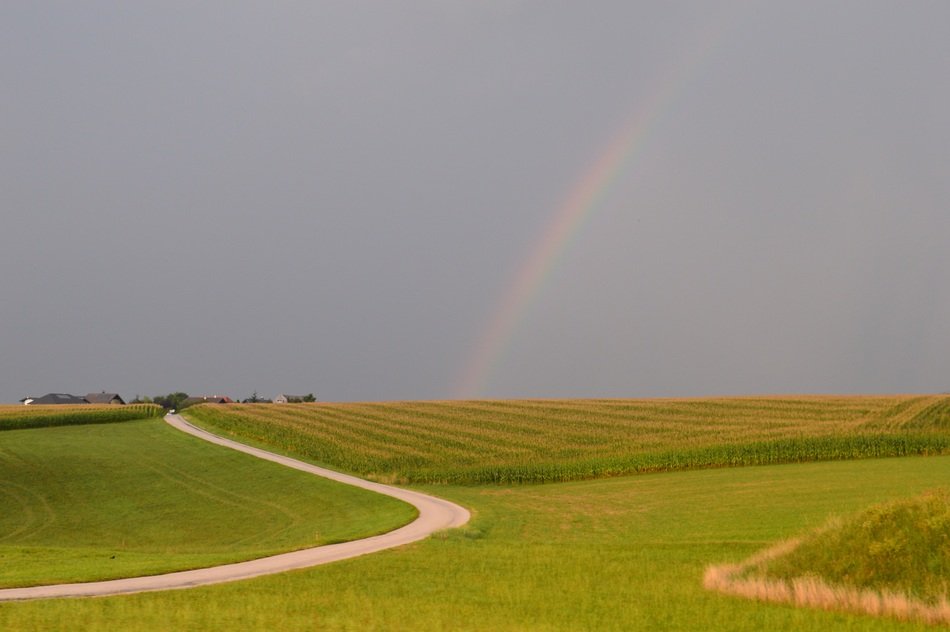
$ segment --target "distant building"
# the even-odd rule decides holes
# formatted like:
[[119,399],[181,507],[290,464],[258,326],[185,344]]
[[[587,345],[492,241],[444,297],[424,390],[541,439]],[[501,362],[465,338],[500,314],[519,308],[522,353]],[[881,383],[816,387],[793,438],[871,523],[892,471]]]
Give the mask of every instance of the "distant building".
[[273,398],[273,403],[278,404],[292,403],[313,402],[315,400],[312,394],[304,395],[305,396],[295,395],[280,394]]
[[226,396],[214,395],[208,395],[204,396],[193,396],[189,397],[182,402],[181,407],[182,408],[193,405],[203,403],[216,403],[220,404],[233,403],[233,400]]
[[85,399],[92,404],[101,404],[124,405],[125,403],[123,399],[116,393],[108,393],[104,392],[98,393],[90,393],[85,396]]
[[89,404],[90,402],[85,398],[69,394],[59,393],[50,393],[43,396],[34,398],[28,397],[21,400],[25,405],[38,405],[61,404]]

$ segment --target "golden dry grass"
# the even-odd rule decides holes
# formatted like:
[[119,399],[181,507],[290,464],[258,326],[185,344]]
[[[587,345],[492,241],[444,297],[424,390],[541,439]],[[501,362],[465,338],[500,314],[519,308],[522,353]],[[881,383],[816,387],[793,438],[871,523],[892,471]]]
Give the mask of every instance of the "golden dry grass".
[[842,611],[881,616],[886,616],[909,621],[918,621],[930,624],[950,624],[950,603],[944,598],[933,604],[922,601],[904,593],[889,591],[878,591],[831,584],[816,576],[800,576],[787,581],[758,576],[747,576],[748,572],[765,561],[788,554],[800,544],[800,540],[789,540],[761,552],[739,564],[714,565],[707,568],[702,582],[706,589],[733,596],[764,602],[788,604],[798,607],[809,607],[832,611]]

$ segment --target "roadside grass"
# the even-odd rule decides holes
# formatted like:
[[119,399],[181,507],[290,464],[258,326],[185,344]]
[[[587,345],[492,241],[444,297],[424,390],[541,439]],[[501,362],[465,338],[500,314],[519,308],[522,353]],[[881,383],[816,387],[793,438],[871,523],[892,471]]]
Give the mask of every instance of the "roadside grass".
[[725,560],[739,561],[769,544],[824,523],[830,515],[852,513],[873,504],[914,495],[946,483],[950,474],[950,456],[833,462],[679,472],[544,485],[428,487],[424,490],[473,508],[471,525],[405,547],[312,569],[219,586],[109,598],[0,604],[0,629],[21,630],[513,630],[709,630],[716,631],[813,630],[884,631],[933,629],[922,625],[858,615],[759,603],[708,592],[701,586],[705,566]]
[[413,520],[417,510],[393,499],[339,484],[206,443],[172,429],[158,418],[115,424],[101,424],[3,431],[0,443],[0,587],[10,587],[135,576],[216,565],[381,533]]
[[386,482],[429,484],[501,484],[568,481],[649,472],[719,467],[950,453],[950,395],[924,396],[805,396],[634,400],[552,400],[306,404],[198,405],[182,413],[192,421],[222,434],[296,454],[319,463]]
[[132,404],[119,406],[111,405],[32,405],[28,406],[0,405],[0,430],[8,430],[69,425],[111,423],[163,416],[164,412],[162,408],[154,404]]

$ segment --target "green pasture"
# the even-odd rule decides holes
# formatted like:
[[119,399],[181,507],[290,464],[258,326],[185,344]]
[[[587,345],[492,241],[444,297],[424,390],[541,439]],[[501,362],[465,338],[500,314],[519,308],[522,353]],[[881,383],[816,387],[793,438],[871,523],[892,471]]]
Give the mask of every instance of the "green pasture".
[[200,589],[105,598],[0,604],[0,630],[460,630],[923,630],[922,626],[883,619],[757,603],[706,592],[701,586],[704,569],[709,564],[741,560],[769,544],[825,523],[831,515],[852,513],[875,503],[908,497],[950,481],[950,457],[911,457],[676,472],[545,485],[430,487],[424,489],[472,508],[474,517],[469,526],[402,548],[313,569]]
[[329,481],[198,440],[173,429],[158,418],[117,423],[0,431],[0,588],[124,577],[215,565],[328,543],[349,540],[388,531],[415,518],[415,509],[393,499]]

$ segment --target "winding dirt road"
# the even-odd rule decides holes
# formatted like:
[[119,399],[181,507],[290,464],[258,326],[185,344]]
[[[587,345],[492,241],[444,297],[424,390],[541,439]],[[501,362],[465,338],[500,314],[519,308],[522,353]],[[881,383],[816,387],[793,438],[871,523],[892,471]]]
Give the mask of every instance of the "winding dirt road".
[[177,429],[213,443],[243,452],[299,470],[403,500],[418,509],[418,518],[411,523],[388,533],[359,540],[301,550],[259,559],[213,567],[149,576],[84,583],[62,584],[22,588],[0,589],[0,601],[69,597],[92,597],[186,588],[235,581],[309,567],[359,556],[403,545],[423,539],[436,531],[463,526],[470,518],[470,512],[459,505],[421,493],[372,482],[316,466],[227,439],[198,428],[177,415],[167,415],[164,420]]

